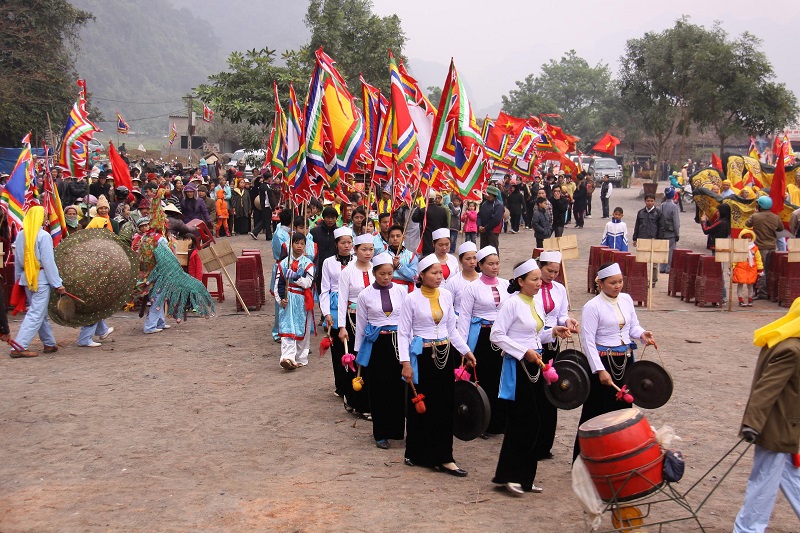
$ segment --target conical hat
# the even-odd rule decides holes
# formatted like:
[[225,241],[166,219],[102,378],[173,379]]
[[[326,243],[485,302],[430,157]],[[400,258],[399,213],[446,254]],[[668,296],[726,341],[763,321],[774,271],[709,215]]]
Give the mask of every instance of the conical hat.
[[82,299],[85,303],[75,301],[75,313],[70,319],[66,319],[57,312],[59,297],[54,290],[51,296],[49,307],[49,316],[55,323],[71,327],[90,325],[112,315],[119,310],[129,301],[138,276],[138,259],[133,250],[112,233],[105,229],[84,229],[66,238],[55,248],[54,255],[66,291]]

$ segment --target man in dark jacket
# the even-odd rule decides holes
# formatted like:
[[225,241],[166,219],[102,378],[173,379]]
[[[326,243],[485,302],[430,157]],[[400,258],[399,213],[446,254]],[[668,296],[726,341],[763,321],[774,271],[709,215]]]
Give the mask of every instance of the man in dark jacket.
[[432,189],[429,192],[429,201],[427,207],[416,211],[412,216],[412,222],[424,223],[424,231],[422,237],[423,242],[422,255],[425,256],[434,253],[434,249],[432,237],[432,233],[441,228],[449,228],[449,214],[446,208],[441,205],[442,194]]
[[323,222],[310,231],[317,249],[317,255],[315,259],[315,284],[319,293],[321,289],[321,283],[322,263],[329,257],[333,256],[336,252],[336,246],[333,234],[337,227],[338,213],[333,207],[328,206],[323,209],[322,214]]
[[543,248],[543,240],[549,237],[552,231],[552,226],[547,214],[546,208],[547,200],[544,198],[540,197],[536,199],[537,207],[535,212],[534,212],[532,221],[537,248]]
[[[632,238],[634,246],[636,246],[637,239],[664,239],[664,218],[662,212],[655,205],[655,196],[652,194],[645,194],[645,207],[637,213],[634,230]],[[655,286],[658,278],[658,269],[657,264],[653,264],[652,285]]]
[[480,249],[489,246],[493,246],[499,250],[499,234],[502,228],[504,211],[504,207],[502,203],[499,199],[501,195],[500,190],[495,186],[489,185],[484,194],[484,199],[480,206],[478,216],[478,222],[480,238]]

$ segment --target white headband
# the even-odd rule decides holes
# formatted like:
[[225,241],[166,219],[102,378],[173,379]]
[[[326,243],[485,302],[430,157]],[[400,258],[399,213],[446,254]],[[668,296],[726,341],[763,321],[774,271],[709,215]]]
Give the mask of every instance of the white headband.
[[440,262],[439,261],[435,254],[430,254],[419,261],[417,267],[417,272],[420,276],[424,270],[425,271],[428,267]]
[[372,265],[373,269],[379,266],[393,263],[393,257],[388,252],[384,252],[372,258]]
[[479,262],[486,257],[490,255],[498,255],[497,249],[493,246],[487,246],[482,248],[477,252],[476,257]]
[[432,241],[434,242],[439,239],[446,238],[450,239],[450,230],[447,228],[441,228],[432,232]]
[[539,257],[539,262],[548,262],[561,263],[562,259],[562,254],[558,251],[543,251]]
[[334,234],[334,239],[336,239],[343,236],[351,236],[352,238],[352,232],[350,228],[348,227],[341,227],[334,230],[333,236]]
[[357,236],[354,240],[354,245],[370,244],[374,244],[374,237],[370,234],[364,234]]
[[471,252],[477,252],[477,247],[475,243],[468,241],[463,243],[458,247],[457,252],[460,257],[463,253]]
[[513,277],[518,278],[534,270],[539,270],[538,263],[534,259],[530,259],[518,266],[513,270]]
[[597,272],[597,278],[601,280],[617,274],[622,274],[621,267],[616,263],[614,263]]

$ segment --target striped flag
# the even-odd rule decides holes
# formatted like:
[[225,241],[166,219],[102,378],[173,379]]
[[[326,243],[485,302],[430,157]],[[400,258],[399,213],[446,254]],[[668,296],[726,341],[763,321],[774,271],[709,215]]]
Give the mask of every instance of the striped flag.
[[16,162],[13,170],[4,189],[0,195],[0,203],[7,213],[8,219],[18,232],[21,228],[26,209],[26,196],[28,195],[30,186],[33,181],[33,161],[30,143],[30,133],[22,139],[23,148]]
[[417,135],[407,101],[406,93],[398,66],[393,55],[389,51],[391,86],[391,128],[389,137],[392,153],[392,176],[394,189],[393,198],[402,198],[403,192],[408,185],[411,189],[416,189],[420,181],[421,164],[420,151]]
[[125,121],[119,112],[118,114],[117,112],[117,132],[121,134],[127,134],[129,131],[129,126]]
[[169,145],[171,146],[177,136],[177,131],[176,124],[174,121],[169,135]]
[[271,169],[273,176],[280,177],[285,177],[287,149],[286,145],[287,125],[286,116],[280,104],[278,93],[277,82],[274,82],[274,123],[271,130],[269,146],[269,157],[267,162]]
[[301,113],[298,105],[295,91],[292,84],[290,84],[290,98],[286,132],[286,171],[285,178],[292,200],[298,204],[304,200],[310,199],[311,193],[306,160],[306,140]]
[[86,176],[85,165],[87,157],[86,143],[92,138],[95,132],[103,131],[89,120],[84,97],[80,95],[71,109],[63,132],[59,155],[58,167],[64,170],[65,174],[75,178]]
[[214,113],[204,102],[203,104],[203,121],[208,123],[212,122]]
[[63,230],[66,226],[66,222],[61,201],[50,170],[47,145],[45,143],[44,147],[45,159],[45,163],[43,179],[43,190],[41,202],[44,209],[47,223],[46,226],[53,240],[53,245],[57,246],[65,235]]

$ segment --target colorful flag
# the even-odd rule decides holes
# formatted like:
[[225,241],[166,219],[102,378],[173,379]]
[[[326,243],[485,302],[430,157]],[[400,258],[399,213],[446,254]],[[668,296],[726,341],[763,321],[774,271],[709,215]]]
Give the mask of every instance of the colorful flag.
[[110,161],[112,166],[111,170],[115,187],[123,186],[127,187],[129,191],[133,189],[132,179],[130,174],[130,170],[128,165],[125,161],[119,154],[116,148],[114,147],[113,142],[109,141],[109,147],[108,152]]
[[722,160],[716,154],[712,152],[711,157],[711,165],[712,167],[720,172],[724,172],[723,167]]
[[[424,157],[428,152],[433,130],[433,125],[437,111],[436,109],[421,89],[417,80],[410,75],[401,61],[398,66],[398,72],[409,112],[416,134],[419,150],[420,157]],[[419,165],[423,166],[421,160]]]
[[362,86],[362,100],[364,121],[370,152],[374,160],[372,179],[378,185],[381,179],[388,179],[391,162],[391,150],[387,151],[388,141],[389,104],[388,100],[378,89],[367,83],[361,76],[360,79]]
[[277,82],[274,82],[274,120],[270,135],[269,152],[268,162],[272,172],[273,176],[285,178],[286,168],[287,147],[286,145],[287,125],[286,116],[281,106],[278,93]]
[[212,111],[203,101],[203,121],[209,123],[211,123],[213,119],[214,111]]
[[402,193],[408,185],[411,189],[416,189],[420,181],[420,149],[416,132],[407,101],[406,93],[398,66],[393,55],[389,52],[391,87],[391,110],[390,114],[391,128],[389,135],[392,157],[393,198],[402,198]]
[[759,160],[760,156],[760,153],[757,147],[757,145],[755,140],[751,135],[750,140],[750,146],[748,152],[749,157],[753,158],[754,159]]
[[526,125],[518,135],[514,143],[509,150],[507,155],[513,158],[521,158],[524,160],[530,160],[534,150],[534,143],[540,144],[542,133],[535,130],[531,127]]
[[28,195],[30,183],[33,183],[33,161],[30,143],[30,133],[22,140],[23,148],[17,160],[14,168],[0,196],[0,203],[5,209],[7,213],[8,219],[18,232],[22,228],[22,224],[26,210],[26,195]]
[[169,134],[169,145],[171,146],[177,136],[177,131],[176,124],[177,123],[173,122],[171,130]]
[[443,171],[449,171],[457,192],[464,198],[474,194],[475,189],[481,189],[486,179],[484,155],[484,144],[463,85],[458,75],[453,60],[442,92],[442,98],[433,127],[433,134],[426,160],[432,163]]
[[287,121],[285,178],[292,199],[296,204],[312,197],[308,176],[306,160],[306,141],[302,117],[297,102],[297,98],[292,84],[290,84],[290,93],[289,112]]
[[620,144],[620,140],[607,132],[597,143],[592,149],[595,151],[601,152],[613,155],[615,151],[615,147]]
[[773,202],[770,210],[774,213],[779,214],[783,212],[786,192],[786,183],[785,164],[783,154],[783,147],[781,147],[770,187],[770,193],[769,195]]
[[127,134],[129,131],[129,125],[128,125],[120,114],[121,113],[117,113],[117,129],[118,133],[123,134]]
[[79,96],[69,114],[62,136],[61,146],[59,152],[59,161],[58,166],[64,170],[65,174],[74,178],[83,177],[85,173],[86,149],[86,145],[96,132],[102,131],[88,119],[88,114],[85,109],[86,103],[83,96]]
[[46,226],[52,237],[54,246],[58,245],[64,236],[64,229],[66,226],[66,222],[61,201],[50,170],[47,145],[45,143],[44,148],[45,157],[43,183],[42,205],[45,211]]

